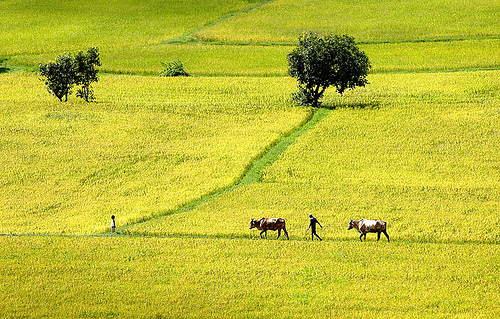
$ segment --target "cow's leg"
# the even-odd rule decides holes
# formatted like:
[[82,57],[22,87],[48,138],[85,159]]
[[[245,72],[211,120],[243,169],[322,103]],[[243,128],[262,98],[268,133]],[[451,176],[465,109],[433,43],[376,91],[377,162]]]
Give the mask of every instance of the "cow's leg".
[[287,237],[288,240],[289,238],[289,237],[286,229],[284,227],[283,230],[285,234]]
[[[362,237],[363,237],[363,233],[361,233],[360,238],[361,242],[363,242]],[[365,236],[365,241],[366,239],[366,234]]]
[[384,235],[387,237],[388,241],[389,242],[390,242],[389,237],[389,236],[386,231],[383,231]]
[[377,241],[379,241],[381,233],[382,232],[377,232]]
[[278,229],[278,234],[277,238],[278,240],[281,234],[281,229]]
[[267,239],[267,233],[264,229],[262,232],[261,230],[260,237],[263,238],[262,234],[263,235],[264,232]]

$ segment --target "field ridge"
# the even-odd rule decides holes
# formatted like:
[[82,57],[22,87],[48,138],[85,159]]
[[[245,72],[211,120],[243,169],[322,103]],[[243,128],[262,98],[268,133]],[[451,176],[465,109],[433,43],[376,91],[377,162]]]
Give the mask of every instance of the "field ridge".
[[[239,46],[282,46],[286,47],[290,46],[294,46],[299,42],[295,41],[228,41],[226,40],[222,41],[200,40],[196,38],[195,34],[200,31],[211,27],[221,22],[226,19],[231,18],[233,14],[227,14],[228,17],[219,19],[210,24],[189,32],[182,36],[155,45],[162,45],[183,44],[187,45],[191,44],[218,45],[222,46],[226,45]],[[403,43],[422,43],[445,42],[457,42],[475,40],[493,40],[500,39],[500,34],[498,35],[470,36],[441,37],[423,38],[391,39],[392,40],[364,40],[356,41],[357,44],[380,44]],[[242,9],[242,13],[247,12]]]

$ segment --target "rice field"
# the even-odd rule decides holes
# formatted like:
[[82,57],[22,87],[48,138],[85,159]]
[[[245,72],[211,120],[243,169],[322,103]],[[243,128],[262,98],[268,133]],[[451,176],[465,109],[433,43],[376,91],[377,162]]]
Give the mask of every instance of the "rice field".
[[[198,208],[127,228],[127,232],[151,235],[186,235],[192,233],[202,236],[247,237],[252,234],[245,227],[250,219],[278,214],[288,220],[289,232],[297,239],[304,239],[308,213],[318,213],[329,227],[323,231],[325,237],[337,240],[358,239],[354,234],[345,231],[348,220],[369,216],[391,220],[394,239],[430,242],[482,242],[499,243],[500,236],[495,226],[500,222],[498,212],[500,199],[498,157],[500,122],[498,107],[499,87],[497,70],[480,72],[386,75],[371,75],[369,86],[355,93],[348,93],[343,100],[331,95],[325,104],[337,108],[312,130],[301,136],[276,162],[264,169],[262,185],[249,185],[236,190]],[[233,218],[219,222],[217,227],[206,227],[213,218],[214,211]]]
[[258,156],[267,146],[305,120],[309,110],[285,107],[286,94],[267,94],[263,88],[273,86],[277,93],[284,85],[270,78],[265,81],[255,79],[223,78],[169,79],[154,77],[120,76],[103,76],[95,89],[99,102],[91,105],[74,100],[63,105],[45,92],[42,83],[32,74],[16,73],[2,76],[0,99],[2,106],[0,120],[2,131],[0,142],[2,146],[0,172],[2,183],[1,194],[4,199],[1,203],[3,217],[0,223],[0,233],[58,233],[87,234],[101,232],[108,228],[107,221],[112,214],[119,215],[122,223],[138,220],[172,210],[185,202],[234,184],[252,159]]
[[500,24],[498,18],[499,0],[488,1],[474,0],[469,1],[455,0],[440,1],[436,0],[414,1],[389,0],[381,1],[362,0],[358,1],[304,0],[300,1],[288,0],[276,0],[253,11],[244,13],[232,19],[228,19],[212,27],[200,31],[194,35],[204,41],[269,42],[294,42],[303,30],[310,30],[320,33],[348,34],[363,42],[383,42],[483,37],[497,37]]
[[[500,224],[500,76],[499,1],[381,1],[237,0],[89,1],[0,0],[0,265],[0,318],[353,318],[379,316],[398,318],[490,318],[499,317]],[[340,95],[327,89],[321,110],[293,106],[290,96],[297,83],[287,75],[286,57],[300,33],[311,30],[320,33],[347,33],[354,36],[373,63],[368,86]],[[85,103],[72,96],[66,104],[47,94],[35,71],[39,63],[53,60],[57,54],[82,50],[98,45],[101,55],[100,81],[95,84],[96,103]],[[387,220],[391,242],[370,233],[362,244],[355,230],[346,230],[351,217]],[[270,231],[267,240],[259,239],[259,231],[249,228],[250,218],[285,217],[290,241]],[[160,78],[161,62],[181,59],[191,78]],[[317,231],[324,241],[310,241],[308,213],[315,215],[323,226]],[[109,233],[111,214],[116,216],[117,233]]]
[[[288,70],[286,54],[292,51],[293,47],[286,45],[233,45],[193,44],[184,45],[178,44],[161,45],[140,47],[133,50],[105,50],[102,55],[102,72],[128,74],[158,75],[162,68],[161,61],[181,60],[189,74],[199,76],[286,76]],[[361,44],[360,48],[368,55],[373,66],[371,73],[449,71],[480,69],[498,69],[500,65],[500,39],[487,39],[483,40],[444,41],[417,43],[413,42],[399,43],[377,43]],[[50,61],[54,58],[53,54],[43,54],[39,55],[17,55],[10,58],[11,63],[24,66],[34,70],[41,61]]]
[[145,1],[93,0],[84,3],[72,0],[58,0],[54,1],[42,0],[0,1],[0,12],[7,13],[0,16],[2,35],[0,42],[0,55],[11,56],[11,55],[49,53],[53,54],[79,50],[92,46],[100,47],[102,53],[110,48],[129,51],[136,47],[161,43],[175,37],[179,37],[192,30],[209,23],[223,15],[246,8],[252,4],[245,0],[209,1],[185,0],[168,1],[143,0]]
[[0,251],[2,284],[0,309],[3,317],[93,318],[112,317],[179,318],[317,318],[334,317],[357,318],[376,314],[391,317],[417,317],[424,318],[447,317],[496,317],[498,313],[498,269],[500,252],[498,245],[424,244],[385,244],[346,242],[305,243],[298,241],[252,241],[240,239],[146,238],[122,238],[60,237],[48,238],[0,237]]

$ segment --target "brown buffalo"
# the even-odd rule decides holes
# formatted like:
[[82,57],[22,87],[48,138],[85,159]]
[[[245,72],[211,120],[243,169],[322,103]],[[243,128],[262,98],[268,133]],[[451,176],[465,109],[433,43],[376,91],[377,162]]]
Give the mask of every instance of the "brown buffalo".
[[254,220],[253,217],[250,224],[250,229],[255,228],[256,228],[261,231],[260,235],[262,239],[262,234],[264,234],[266,239],[267,237],[267,230],[274,230],[272,231],[278,230],[278,235],[277,240],[280,236],[281,232],[282,229],[289,240],[289,238],[285,225],[285,220],[281,218],[262,218],[258,220]]
[[363,241],[362,239],[363,235],[366,241],[366,233],[377,233],[378,237],[377,238],[377,242],[380,238],[380,234],[384,232],[384,234],[390,242],[389,237],[386,231],[387,223],[381,220],[369,220],[361,219],[358,221],[351,220],[348,225],[348,230],[355,228],[360,234],[360,240]]

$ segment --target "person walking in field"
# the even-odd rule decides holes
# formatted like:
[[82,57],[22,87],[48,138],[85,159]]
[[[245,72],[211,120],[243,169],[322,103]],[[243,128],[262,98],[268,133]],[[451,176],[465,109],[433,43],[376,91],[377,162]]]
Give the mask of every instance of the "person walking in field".
[[306,232],[311,228],[311,236],[313,241],[315,236],[321,241],[323,240],[317,235],[316,230],[316,224],[320,225],[321,229],[322,227],[322,226],[316,218],[311,214],[309,214],[310,222],[310,224]]
[[113,214],[111,217],[111,232],[115,232],[116,226],[115,221],[115,217]]

